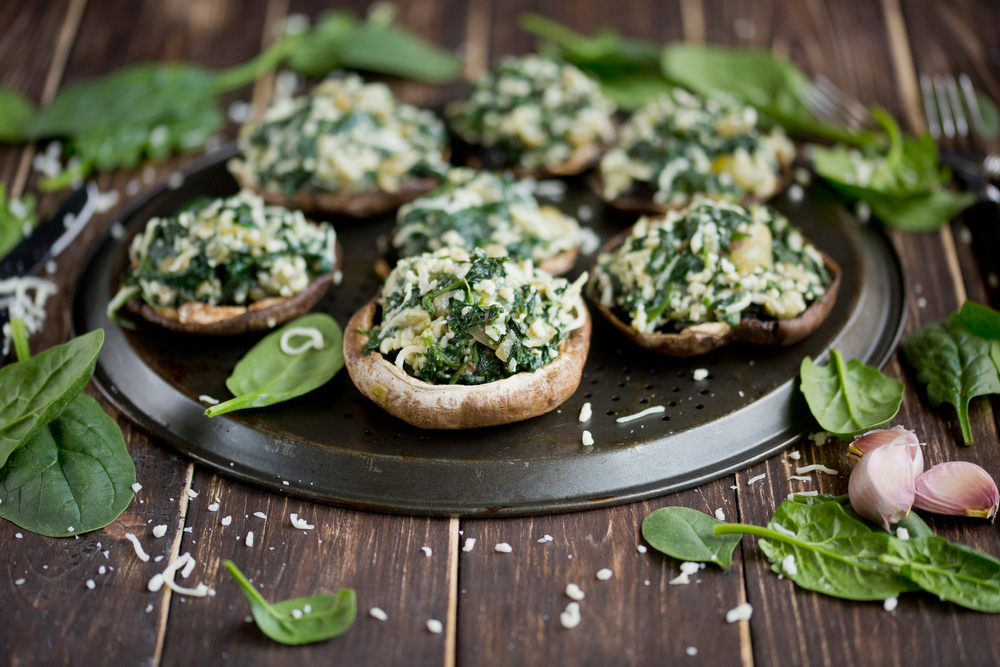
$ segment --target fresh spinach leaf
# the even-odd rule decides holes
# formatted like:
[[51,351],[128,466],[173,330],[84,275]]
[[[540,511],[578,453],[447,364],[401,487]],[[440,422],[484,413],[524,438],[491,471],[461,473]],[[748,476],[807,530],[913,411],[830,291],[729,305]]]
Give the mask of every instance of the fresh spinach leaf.
[[325,594],[288,600],[272,604],[267,602],[259,592],[246,578],[232,561],[226,559],[223,564],[236,581],[248,599],[255,622],[265,635],[277,642],[288,645],[298,645],[322,641],[342,634],[350,628],[356,617],[356,594],[354,589],[341,589],[336,595]]
[[991,357],[999,373],[1000,373],[1000,341],[994,341],[991,346]]
[[816,366],[808,355],[803,359],[800,369],[801,389],[812,413],[822,428],[846,440],[856,434],[883,427],[895,416],[901,405],[905,386],[902,382],[885,376],[878,369],[868,366],[857,360],[845,362],[837,350],[831,350],[831,357],[827,366]]
[[295,44],[288,57],[287,64],[292,69],[307,76],[320,76],[341,66],[339,55],[339,48],[343,41],[357,26],[359,22],[355,15],[347,10],[334,10],[330,12]]
[[[327,383],[344,365],[342,330],[333,318],[323,313],[312,313],[292,321],[263,338],[239,361],[226,383],[235,398],[207,409],[205,415],[212,417],[241,409],[269,406],[307,393]],[[323,336],[323,348],[311,348],[300,354],[290,355],[281,350],[280,341],[285,332],[294,328],[315,328]],[[296,344],[294,337],[290,343]]]
[[919,233],[936,231],[957,216],[976,201],[974,193],[953,191],[947,188],[940,188],[929,193],[908,197],[896,198],[886,197],[873,193],[867,195],[863,198],[870,204],[875,217],[892,227],[908,232]]
[[881,557],[882,561],[895,568],[925,591],[938,596],[941,600],[952,602],[973,610],[991,613],[1000,613],[1000,560],[962,545],[953,544],[944,538],[932,536],[902,540],[890,537],[888,553]]
[[650,513],[642,522],[642,533],[645,540],[655,549],[667,555],[684,561],[705,562],[715,563],[725,570],[732,564],[733,553],[741,539],[737,535],[717,536],[713,535],[713,527],[725,523],[713,517],[693,509],[673,506],[661,508]]
[[[918,589],[915,584],[899,574],[895,567],[880,560],[888,551],[889,534],[872,532],[865,524],[850,517],[838,502],[830,501],[812,505],[787,500],[779,506],[767,528],[742,524],[719,524],[714,529],[714,535],[750,534],[765,538],[759,542],[760,548],[772,563],[772,570],[791,579],[804,588],[835,597],[857,600],[881,600]],[[794,567],[784,566],[788,556],[794,556]]]
[[46,424],[22,447],[12,453],[0,471],[0,516],[29,531],[51,537],[77,535],[107,526],[124,511],[134,496],[132,486],[136,481],[136,471],[120,429],[91,396],[77,396],[60,414]]
[[918,382],[927,384],[927,394],[933,407],[947,401],[956,408],[965,444],[972,444],[972,435],[968,412],[969,402],[976,396],[1000,393],[1000,371],[991,357],[991,346],[989,342],[973,334],[963,326],[950,322],[944,321],[930,324],[909,335],[903,342],[902,347],[908,363],[916,369]]
[[628,110],[636,110],[654,97],[671,92],[675,87],[661,76],[654,74],[639,73],[631,75],[601,80],[600,83],[603,94],[611,100],[619,109]]
[[7,87],[0,87],[0,141],[11,142],[23,141],[27,139],[26,129],[35,111],[35,105],[26,97]]
[[0,368],[0,465],[4,464],[12,453],[22,447],[78,396],[91,377],[104,339],[104,330],[98,329],[47,350],[31,358]]
[[[793,496],[792,502],[813,506],[817,506],[830,501],[838,503],[849,517],[864,524],[872,531],[893,534],[885,529],[882,525],[871,522],[857,514],[850,502],[849,495],[834,496],[829,494],[819,494],[815,496],[807,496],[797,495]],[[908,531],[911,537],[927,537],[934,536],[933,532],[923,519],[916,512],[911,511],[906,517],[894,525],[895,529],[904,528]]]
[[953,323],[964,327],[973,334],[984,339],[996,341],[1000,340],[1000,312],[987,306],[970,301],[965,301],[960,310],[950,316],[949,320]]

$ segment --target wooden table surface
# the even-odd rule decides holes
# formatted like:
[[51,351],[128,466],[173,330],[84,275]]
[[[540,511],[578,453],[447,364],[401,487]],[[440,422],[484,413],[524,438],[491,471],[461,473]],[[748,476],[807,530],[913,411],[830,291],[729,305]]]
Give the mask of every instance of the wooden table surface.
[[[1000,663],[1000,619],[939,602],[926,595],[905,595],[891,614],[878,603],[851,603],[808,592],[774,576],[753,538],[745,538],[730,570],[705,569],[690,586],[668,586],[680,563],[653,552],[639,553],[641,519],[655,508],[680,504],[709,513],[722,506],[728,519],[763,524],[791,490],[846,493],[846,477],[819,475],[810,483],[793,482],[785,454],[696,489],[611,509],[543,517],[497,520],[430,519],[372,514],[310,504],[231,481],[176,455],[119,417],[143,487],[128,510],[108,528],[72,539],[47,539],[0,521],[0,664],[27,665],[534,665],[984,665]],[[791,0],[608,0],[417,0],[399,2],[399,21],[432,40],[467,54],[467,74],[475,74],[500,54],[529,52],[535,42],[514,23],[521,11],[539,11],[588,34],[606,25],[640,37],[760,47],[791,57],[807,74],[824,74],[867,104],[879,102],[915,131],[924,128],[915,73],[968,72],[977,88],[1000,101],[1000,3],[990,0],[921,1]],[[318,0],[6,0],[0,4],[0,82],[44,102],[65,85],[139,61],[187,59],[215,69],[242,63],[268,44],[287,13],[317,14],[329,4]],[[1000,294],[976,259],[961,220],[932,235],[891,234],[908,273],[908,333],[953,311],[967,298],[999,306]],[[346,587],[356,588],[360,615],[345,636],[303,647],[275,645],[245,619],[249,604],[220,564],[231,557],[272,601]],[[958,457],[974,461],[1000,479],[999,403],[977,398],[971,409],[976,445],[965,449],[953,409],[933,410],[897,353],[885,371],[907,383],[904,405],[896,421],[923,436],[928,465]],[[61,295],[49,301],[47,329],[32,342],[37,350],[67,337],[67,296],[88,247],[112,219],[113,212],[94,220],[57,263]],[[199,563],[190,580],[213,585],[218,595],[200,600],[147,590],[146,583],[171,558],[188,551]],[[937,533],[1000,557],[997,527],[982,521],[933,518],[929,521]],[[0,180],[17,192],[38,185],[29,168],[36,147],[0,148]],[[581,626],[568,631],[559,624],[567,581],[585,589]],[[848,471],[844,447],[802,444],[802,461]],[[408,101],[430,105],[457,94],[460,84],[439,89],[404,83],[396,91]],[[265,102],[274,81],[266,78],[225,98]],[[98,186],[123,192],[138,171],[101,175]],[[139,562],[124,536],[135,532],[161,564]],[[724,612],[747,600],[755,608],[751,621],[726,624]],[[287,514],[296,511],[318,527],[307,535],[288,526]],[[185,161],[178,159],[155,168],[160,181]],[[615,571],[611,581],[597,582],[594,573],[605,566]],[[153,539],[149,530],[158,523],[170,526],[165,538]],[[430,617],[445,623],[442,635],[426,631]],[[384,623],[367,616],[374,605],[388,612]],[[479,540],[470,554],[458,548],[466,536]],[[493,553],[498,541],[512,545],[511,555]],[[255,531],[257,547],[243,546],[247,530]],[[52,211],[60,195],[49,196],[40,205]],[[750,487],[746,480],[762,473],[767,479]],[[218,497],[219,513],[206,509]]]

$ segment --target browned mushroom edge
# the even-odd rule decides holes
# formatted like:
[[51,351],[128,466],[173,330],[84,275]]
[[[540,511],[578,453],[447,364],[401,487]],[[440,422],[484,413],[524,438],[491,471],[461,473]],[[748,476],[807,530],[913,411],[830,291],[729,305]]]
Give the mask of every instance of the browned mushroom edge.
[[[612,207],[629,213],[654,215],[682,209],[688,206],[691,202],[676,204],[655,204],[650,197],[622,195],[610,201],[604,197],[600,170],[599,165],[588,179],[587,183],[591,190]],[[776,187],[773,193],[766,197],[759,197],[751,194],[745,195],[738,203],[743,206],[764,203],[779,195],[790,183],[790,167],[781,170],[777,175]]]
[[591,323],[589,312],[583,325],[572,332],[560,346],[560,354],[556,360],[535,372],[522,372],[507,378],[481,385],[471,386],[429,384],[410,376],[375,351],[364,355],[364,347],[368,339],[359,329],[371,330],[377,310],[377,296],[353,315],[345,330],[344,347],[346,366],[353,382],[364,395],[391,414],[417,427],[428,429],[465,429],[499,425],[528,419],[551,411],[568,399],[578,387],[590,343]]
[[[392,234],[385,236],[380,236],[378,240],[378,254],[373,264],[374,271],[378,277],[385,279],[399,260],[398,249],[392,245]],[[538,261],[535,265],[540,269],[553,275],[560,276],[570,271],[576,263],[580,248],[579,246],[562,252],[552,257]]]
[[129,311],[142,317],[148,321],[174,332],[215,336],[230,336],[270,329],[309,312],[327,292],[335,274],[342,264],[343,251],[338,239],[335,246],[336,261],[332,271],[316,278],[301,292],[290,297],[274,297],[261,300],[246,306],[213,306],[199,302],[191,302],[176,308],[156,309],[140,298],[129,299],[125,305]]
[[[689,326],[675,334],[638,332],[618,317],[615,310],[602,304],[592,285],[587,287],[587,296],[610,323],[641,347],[665,355],[677,357],[688,357],[701,355],[718,348],[735,342],[765,346],[790,346],[802,340],[814,332],[827,318],[836,300],[841,280],[841,270],[838,264],[824,252],[820,251],[826,268],[832,277],[832,281],[821,298],[817,299],[801,314],[795,318],[787,320],[765,320],[746,318],[735,328],[724,322],[708,322]],[[615,250],[622,244],[631,232],[629,228],[605,244],[597,255]],[[597,262],[596,257],[590,272],[592,276],[596,274]]]

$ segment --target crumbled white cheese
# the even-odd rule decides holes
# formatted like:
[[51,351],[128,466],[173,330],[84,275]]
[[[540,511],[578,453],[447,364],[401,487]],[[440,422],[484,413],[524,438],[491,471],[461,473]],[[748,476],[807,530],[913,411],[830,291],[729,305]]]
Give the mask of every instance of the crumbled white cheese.
[[806,466],[798,467],[797,466],[796,471],[800,476],[815,471],[830,475],[839,475],[839,471],[820,464],[814,464]]
[[94,590],[96,586],[95,582],[91,579],[86,580],[86,587],[91,590]]
[[580,624],[581,620],[580,606],[578,602],[570,602],[564,611],[560,613],[560,622],[563,627],[569,629],[575,628]]
[[909,539],[910,535],[907,529],[903,527],[899,527],[896,531],[896,537],[901,540],[905,541]]
[[589,222],[593,217],[594,213],[593,208],[589,205],[585,204],[581,204],[578,208],[577,213],[577,217],[580,221],[585,222]]
[[819,491],[803,491],[795,492],[788,494],[787,499],[792,500],[796,496],[801,496],[806,497],[817,496]]
[[221,402],[219,400],[207,395],[199,395],[199,401],[206,404],[211,405],[217,405]]
[[756,482],[762,480],[766,478],[766,472],[761,474],[753,477],[747,480],[747,486],[751,485]]
[[793,450],[787,454],[788,458],[796,461],[800,459],[801,455],[799,451],[795,450]]
[[898,603],[898,597],[890,597],[885,600],[883,604],[884,610],[887,612],[891,612],[897,607]]
[[102,575],[106,573],[107,569],[104,565],[100,565],[98,569],[98,574]]
[[146,613],[150,613],[153,609],[154,607],[152,603],[146,605],[145,611]]
[[809,438],[818,446],[822,446],[826,444],[826,442],[830,440],[832,436],[831,434],[825,431],[820,431],[810,435]]
[[[319,350],[323,349],[325,342],[322,333],[317,329],[313,327],[293,327],[288,329],[282,334],[279,344],[281,351],[285,354],[291,356],[297,356],[302,354],[311,349],[315,349]],[[303,337],[307,339],[294,347],[290,344],[293,337]]]
[[692,375],[692,379],[697,382],[703,381],[708,377],[709,373],[708,369],[701,368],[693,371]]
[[290,513],[290,521],[294,528],[302,530],[310,530],[315,528],[315,526],[310,524],[304,519],[300,519],[296,513]]
[[788,190],[788,197],[789,201],[794,202],[800,202],[803,200],[805,193],[804,189],[799,184],[795,183],[790,186]]
[[789,475],[788,479],[798,480],[804,482],[809,482],[813,481],[813,478],[809,477],[810,476]]
[[789,554],[782,560],[781,567],[783,573],[789,576],[795,576],[798,572],[794,554]]
[[432,556],[432,548],[428,546],[424,546],[420,548],[428,558]]
[[137,482],[133,484],[132,483],[131,487],[134,493],[138,493],[143,487],[140,483]]
[[595,442],[591,433],[589,430],[583,430],[581,441],[583,446],[592,446]]
[[147,563],[151,557],[143,550],[143,548],[137,537],[131,533],[125,533],[125,538],[132,542],[135,551],[140,560]]
[[720,507],[715,510],[715,517],[720,521],[726,521],[725,514],[722,508]]
[[187,496],[191,499],[194,499],[198,497],[199,493],[189,488],[190,489],[186,489]]
[[686,654],[689,656],[693,656],[697,655],[698,651],[697,647],[692,646],[688,646],[686,649]]
[[262,512],[258,511],[254,513],[255,517],[266,520],[267,519],[267,515]]
[[602,581],[606,581],[613,577],[613,571],[607,568],[601,568],[596,574],[597,579]]
[[301,619],[303,615],[303,611],[299,609],[293,609],[291,613],[293,619],[297,620]]
[[581,424],[590,420],[592,416],[592,407],[590,402],[585,402],[581,408],[578,420]]
[[426,624],[428,631],[434,634],[439,634],[443,632],[443,626],[442,622],[436,619],[429,619]]
[[19,578],[14,581],[15,585],[19,586],[24,584],[26,580],[23,578]]
[[470,552],[474,549],[476,542],[476,538],[466,538],[465,543],[462,549],[464,553],[465,552]]
[[221,505],[217,502],[211,504],[207,507],[208,511],[215,512],[217,512],[220,506]]
[[542,536],[544,537],[538,539],[537,542],[539,543],[543,543],[550,542],[554,540],[553,536],[549,535],[550,534],[546,534]]
[[739,621],[750,620],[754,609],[750,603],[743,603],[732,609],[727,612],[726,617],[727,623],[734,623]]
[[654,406],[634,414],[621,417],[616,419],[616,423],[625,423],[633,421],[649,415],[661,413],[665,411],[665,407],[661,405],[657,406]]
[[247,547],[252,547],[254,544],[254,535],[253,531],[248,531],[246,538],[245,543]]
[[226,526],[230,525],[232,521],[232,517],[230,516],[225,516],[221,521],[221,525]]
[[690,583],[690,576],[701,570],[701,563],[685,561],[681,563],[680,568],[681,572],[678,576],[668,581],[668,584],[673,585],[686,585]]
[[495,551],[501,553],[512,553],[512,548],[510,544],[503,542],[495,545]]
[[385,621],[389,618],[385,611],[378,607],[372,607],[369,612],[369,615],[374,618],[381,621]]
[[579,586],[573,583],[568,583],[566,589],[565,594],[573,600],[578,601],[584,599],[585,593],[581,590]]
[[167,529],[167,525],[157,525],[152,529],[152,533],[155,538],[159,538],[163,537],[166,533]]
[[647,553],[647,547],[644,545],[642,545],[641,544],[637,546],[637,551],[642,554]]

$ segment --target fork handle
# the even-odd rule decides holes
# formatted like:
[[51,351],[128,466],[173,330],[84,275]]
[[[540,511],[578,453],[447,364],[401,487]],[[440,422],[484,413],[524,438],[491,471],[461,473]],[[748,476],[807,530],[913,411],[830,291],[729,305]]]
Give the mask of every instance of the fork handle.
[[962,218],[972,235],[973,244],[982,272],[987,278],[988,292],[990,296],[991,305],[996,308],[1000,308],[1000,288],[995,277],[1000,275],[1000,203],[986,199],[982,199],[963,212]]

